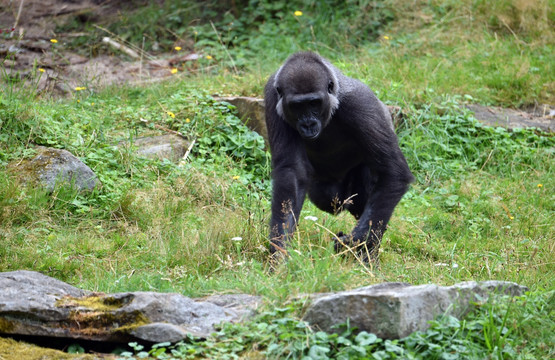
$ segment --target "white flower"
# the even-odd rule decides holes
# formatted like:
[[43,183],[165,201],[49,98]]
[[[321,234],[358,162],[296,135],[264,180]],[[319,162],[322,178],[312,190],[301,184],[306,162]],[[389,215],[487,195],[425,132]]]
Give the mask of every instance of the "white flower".
[[314,216],[310,215],[308,216],[307,216],[303,219],[308,220],[314,221],[314,222],[318,220],[318,218]]
[[230,240],[235,241],[241,241],[242,239],[242,237],[234,237]]

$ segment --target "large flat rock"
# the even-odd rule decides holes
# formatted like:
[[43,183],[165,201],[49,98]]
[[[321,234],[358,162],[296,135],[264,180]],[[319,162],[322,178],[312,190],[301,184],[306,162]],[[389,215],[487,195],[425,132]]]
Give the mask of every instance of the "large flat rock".
[[347,322],[358,330],[376,334],[379,338],[392,339],[403,338],[416,331],[422,331],[428,328],[428,322],[434,319],[439,315],[447,313],[457,317],[464,315],[471,309],[474,301],[487,299],[491,294],[500,293],[511,295],[522,295],[527,288],[514,283],[498,281],[486,281],[484,282],[465,282],[447,287],[432,285],[425,285],[413,286],[402,283],[386,283],[328,295],[316,299],[305,313],[304,320],[316,327],[327,332],[336,332],[341,331],[336,326]]
[[190,335],[205,337],[215,331],[215,326],[224,322],[239,322],[252,315],[261,302],[261,298],[248,295],[226,295],[199,301],[174,293],[132,292],[108,294],[85,291],[37,272],[28,271],[0,272],[0,334],[41,336],[127,343],[131,341],[141,340],[155,343],[168,341],[175,342],[183,339]]
[[475,104],[465,106],[473,112],[477,120],[489,126],[498,127],[503,127],[508,129],[525,128],[537,128],[547,132],[551,132],[555,131],[555,107],[545,105],[526,111],[489,106],[484,106]]

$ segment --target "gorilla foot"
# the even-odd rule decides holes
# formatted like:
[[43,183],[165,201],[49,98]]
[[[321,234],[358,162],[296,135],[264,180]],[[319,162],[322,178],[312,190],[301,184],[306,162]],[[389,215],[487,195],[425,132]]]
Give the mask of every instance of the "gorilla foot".
[[361,240],[354,239],[350,234],[346,235],[342,232],[338,232],[334,239],[334,248],[336,253],[343,254],[350,253],[354,255],[359,260],[365,263],[371,263],[377,264],[379,255],[379,246],[372,246],[369,242]]

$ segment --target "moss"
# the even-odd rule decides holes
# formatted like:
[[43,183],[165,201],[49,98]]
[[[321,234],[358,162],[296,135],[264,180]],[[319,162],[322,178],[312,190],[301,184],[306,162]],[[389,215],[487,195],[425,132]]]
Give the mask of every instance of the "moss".
[[65,297],[57,301],[56,306],[71,309],[68,321],[63,326],[68,328],[73,332],[88,336],[99,336],[113,334],[124,334],[138,327],[149,323],[149,321],[140,311],[128,312],[118,312],[118,310],[130,301],[131,297],[118,297],[106,296],[103,294],[95,294],[83,297]]
[[76,308],[80,307],[97,311],[113,311],[117,310],[127,303],[126,298],[116,298],[102,294],[93,294],[93,295],[76,298],[77,297],[63,297],[57,301],[56,306],[61,307]]
[[[43,348],[23,342],[16,341],[8,338],[0,338],[0,359],[5,360],[39,360],[46,359],[75,360],[79,359],[82,360],[91,360],[102,359],[94,355],[76,354],[70,354],[60,351],[51,349]],[[114,357],[108,356],[103,359],[109,359]]]
[[115,334],[120,333],[124,334],[140,326],[148,324],[149,320],[140,312],[124,313],[119,314],[111,312],[96,311],[92,312],[82,311],[72,311],[70,314],[68,326],[74,331],[86,336]]
[[1,318],[0,319],[0,333],[11,333],[15,326],[11,321]]

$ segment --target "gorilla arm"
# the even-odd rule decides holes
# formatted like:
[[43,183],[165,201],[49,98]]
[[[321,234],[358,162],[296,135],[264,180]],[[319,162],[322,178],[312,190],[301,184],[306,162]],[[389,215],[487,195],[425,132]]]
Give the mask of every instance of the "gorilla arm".
[[273,192],[271,209],[270,232],[270,251],[273,253],[277,251],[284,251],[285,244],[289,239],[294,231],[305,199],[308,180],[308,172],[309,164],[306,156],[306,152],[302,145],[302,141],[297,131],[287,124],[277,112],[276,107],[278,99],[277,94],[273,86],[273,76],[268,82],[265,90],[266,112],[266,120],[272,157],[272,166]]
[[409,184],[414,180],[406,161],[399,147],[397,137],[394,132],[389,111],[363,83],[356,82],[353,93],[347,94],[342,100],[341,108],[338,112],[350,128],[357,130],[352,132],[359,147],[363,154],[364,162],[367,166],[362,180],[366,195],[366,204],[351,235],[353,242],[362,241],[366,242],[371,257],[375,258],[384,232],[395,207],[408,189]]

